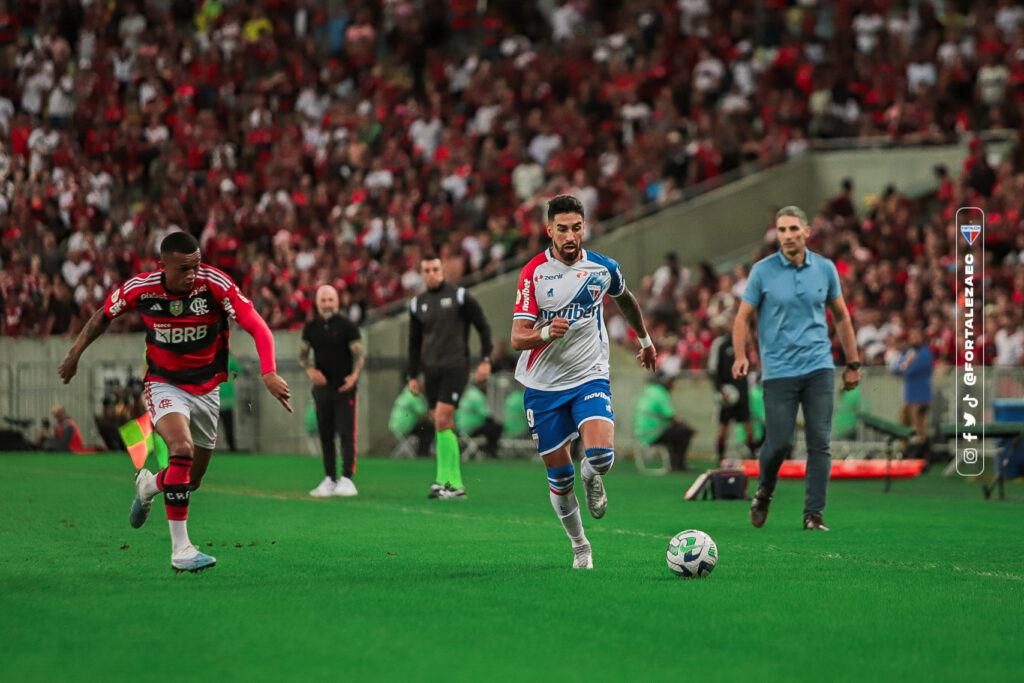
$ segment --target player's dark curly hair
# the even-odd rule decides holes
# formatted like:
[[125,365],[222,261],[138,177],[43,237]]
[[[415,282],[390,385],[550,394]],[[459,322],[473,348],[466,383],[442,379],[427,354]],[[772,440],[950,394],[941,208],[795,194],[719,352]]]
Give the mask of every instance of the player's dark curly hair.
[[572,195],[564,194],[555,197],[551,199],[548,205],[547,216],[549,222],[553,220],[556,215],[562,213],[577,213],[584,218],[584,208],[579,199]]
[[172,254],[179,254],[190,255],[200,249],[200,244],[191,234],[181,231],[177,231],[171,233],[164,238],[160,245],[160,252],[161,256]]

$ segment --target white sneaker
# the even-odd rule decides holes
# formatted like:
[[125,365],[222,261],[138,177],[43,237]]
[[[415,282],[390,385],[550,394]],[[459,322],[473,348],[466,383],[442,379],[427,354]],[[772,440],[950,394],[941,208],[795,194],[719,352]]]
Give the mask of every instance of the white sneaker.
[[331,495],[342,497],[352,497],[358,495],[358,492],[352,480],[347,477],[341,477],[338,481]]
[[573,569],[593,569],[593,562],[591,545],[588,543],[578,546],[573,546],[574,556]]
[[322,498],[329,497],[333,494],[336,487],[336,482],[328,477],[325,477],[321,483],[315,488],[309,492],[309,495],[316,498]]
[[604,516],[607,508],[608,501],[601,475],[596,474],[589,479],[583,476],[583,481],[586,497],[587,506],[591,516],[595,519],[599,519]]
[[194,545],[187,549],[183,549],[182,553],[178,555],[172,555],[171,562],[172,568],[176,573],[189,572],[195,573],[206,569],[216,565],[216,558],[201,552]]

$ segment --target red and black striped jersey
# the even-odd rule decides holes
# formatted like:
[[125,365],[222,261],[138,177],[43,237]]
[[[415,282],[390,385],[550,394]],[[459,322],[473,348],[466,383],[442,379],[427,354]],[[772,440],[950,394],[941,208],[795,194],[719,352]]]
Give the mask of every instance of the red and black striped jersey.
[[240,314],[255,313],[251,302],[224,272],[210,266],[201,264],[192,291],[185,295],[174,295],[165,290],[163,271],[156,271],[135,276],[110,293],[105,302],[104,311],[108,318],[113,319],[132,309],[139,310],[146,328],[146,342],[147,380],[169,383],[193,394],[206,394],[227,379],[229,319],[237,319]]

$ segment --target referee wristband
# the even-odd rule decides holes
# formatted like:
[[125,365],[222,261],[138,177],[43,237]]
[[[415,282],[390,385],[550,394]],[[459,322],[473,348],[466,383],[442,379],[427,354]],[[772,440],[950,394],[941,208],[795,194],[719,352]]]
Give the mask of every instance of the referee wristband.
[[649,348],[649,347],[653,346],[653,342],[649,334],[639,339],[640,344],[643,349]]
[[551,336],[550,326],[545,326],[541,328],[540,336],[541,340],[545,342],[550,340]]

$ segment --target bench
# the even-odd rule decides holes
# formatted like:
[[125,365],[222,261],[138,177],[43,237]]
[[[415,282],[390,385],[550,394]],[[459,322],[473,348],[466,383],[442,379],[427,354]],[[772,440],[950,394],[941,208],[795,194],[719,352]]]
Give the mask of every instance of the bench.
[[1024,432],[1024,422],[987,422],[968,427],[962,424],[945,423],[941,427],[941,434],[943,438],[948,439],[954,438],[958,433],[969,432],[981,435],[983,432],[984,438],[1013,438]]
[[[1019,445],[1024,436],[1024,422],[988,422],[976,424],[970,427],[964,424],[946,423],[941,426],[940,431],[941,437],[947,440],[955,438],[959,434],[968,432],[978,435],[979,439],[997,438],[1011,440],[1004,450],[1007,459]],[[1003,471],[1005,466],[1005,461],[997,464],[997,473],[995,481],[982,487],[984,498],[989,500],[993,492],[998,487],[1000,500],[1005,500],[1004,481]],[[947,475],[956,468],[956,456],[946,470]]]
[[912,438],[916,433],[914,429],[908,426],[868,413],[860,412],[858,417],[864,425],[884,435],[889,437],[890,443],[899,440],[906,440]]
[[910,427],[860,410],[858,417],[865,426],[878,432],[883,435],[888,437],[886,449],[887,475],[886,473],[884,492],[889,492],[891,488],[891,478],[889,470],[889,462],[902,456],[902,452],[897,456],[896,442],[908,440],[916,435],[916,431]]

